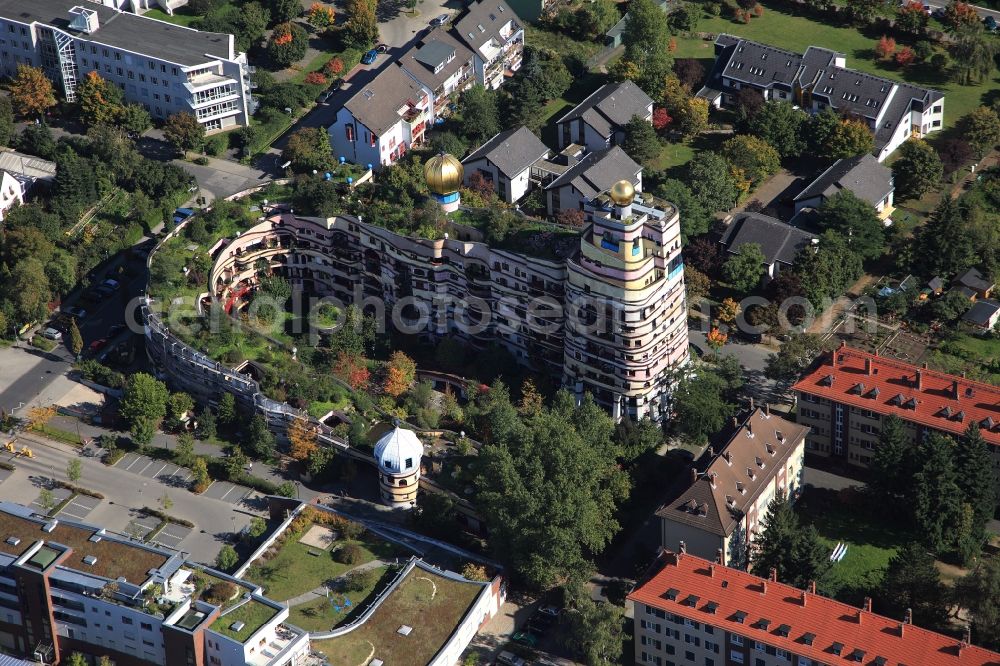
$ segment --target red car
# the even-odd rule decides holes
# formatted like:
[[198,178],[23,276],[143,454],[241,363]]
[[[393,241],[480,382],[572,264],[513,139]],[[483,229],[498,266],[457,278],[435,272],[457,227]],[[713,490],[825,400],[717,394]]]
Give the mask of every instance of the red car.
[[89,346],[89,352],[95,353],[99,351],[105,347],[108,342],[107,338],[101,338],[93,341]]

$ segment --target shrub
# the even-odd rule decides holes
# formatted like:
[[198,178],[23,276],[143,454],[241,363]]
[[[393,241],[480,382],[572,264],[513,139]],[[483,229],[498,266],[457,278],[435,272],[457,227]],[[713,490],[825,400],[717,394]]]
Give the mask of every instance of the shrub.
[[352,571],[344,578],[344,587],[345,591],[354,592],[359,592],[369,588],[374,585],[377,581],[379,574],[377,569],[362,569],[364,570]]
[[207,166],[209,163],[208,157],[200,156],[193,160],[193,164],[194,163],[201,166]]
[[228,135],[216,135],[207,139],[205,146],[205,153],[212,156],[220,156],[227,150],[229,143],[229,139]]
[[346,521],[340,528],[344,538],[351,540],[357,540],[366,532],[366,528],[362,524],[352,521]]
[[234,597],[238,589],[235,584],[227,581],[212,584],[202,593],[202,598],[207,602],[214,605],[221,605]]
[[324,85],[327,83],[327,79],[326,75],[318,71],[314,71],[316,72],[311,72],[305,76],[305,83],[313,85]]
[[356,565],[361,563],[364,558],[364,551],[358,544],[346,544],[337,549],[333,555],[338,562],[349,565]]

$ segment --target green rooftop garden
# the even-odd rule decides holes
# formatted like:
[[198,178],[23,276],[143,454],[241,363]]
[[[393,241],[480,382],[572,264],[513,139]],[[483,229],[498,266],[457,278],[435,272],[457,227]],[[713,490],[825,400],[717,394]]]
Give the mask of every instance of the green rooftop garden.
[[[275,616],[280,611],[268,605],[251,598],[250,600],[216,619],[211,626],[211,630],[241,642],[245,641]],[[243,627],[237,631],[231,627],[237,623],[243,623]]]

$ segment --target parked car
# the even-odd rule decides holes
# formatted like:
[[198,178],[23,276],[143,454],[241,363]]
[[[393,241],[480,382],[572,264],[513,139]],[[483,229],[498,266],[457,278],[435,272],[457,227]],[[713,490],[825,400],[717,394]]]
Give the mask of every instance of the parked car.
[[378,55],[378,51],[375,49],[371,49],[364,54],[361,59],[361,63],[365,65],[370,65],[374,63]]
[[996,20],[993,16],[987,16],[983,22],[985,29],[990,32],[994,32],[998,29],[998,24]]
[[102,287],[107,287],[113,291],[117,291],[120,287],[120,283],[116,280],[111,278],[108,278],[102,282]]
[[496,664],[500,666],[526,666],[526,663],[524,659],[508,651],[501,651],[496,658]]
[[88,348],[91,353],[95,353],[98,352],[106,346],[108,342],[108,338],[100,338],[91,342]]
[[114,293],[115,289],[107,285],[102,284],[93,290],[95,297],[94,301],[98,301],[107,297]]
[[109,328],[107,335],[107,339],[112,339],[125,330],[126,326],[123,324],[117,324]]
[[547,615],[553,618],[558,618],[562,611],[558,607],[550,605],[546,605],[548,606],[543,606],[538,609],[538,613],[541,614]]
[[450,14],[445,13],[440,15],[431,21],[431,26],[441,26],[446,24],[450,19]]
[[326,103],[333,94],[333,91],[328,90],[320,94],[316,100],[317,103]]
[[536,636],[530,632],[524,630],[515,632],[512,636],[512,640],[517,643],[533,648],[537,645],[538,640]]
[[50,327],[43,330],[42,336],[47,339],[57,341],[62,339],[62,333],[58,330],[54,328]]
[[387,52],[389,48],[387,44],[382,43],[376,46],[375,49],[379,54],[383,54]]
[[62,309],[64,310],[62,311],[69,315],[78,319],[84,319],[87,314],[86,310],[80,307],[76,306],[70,306]]

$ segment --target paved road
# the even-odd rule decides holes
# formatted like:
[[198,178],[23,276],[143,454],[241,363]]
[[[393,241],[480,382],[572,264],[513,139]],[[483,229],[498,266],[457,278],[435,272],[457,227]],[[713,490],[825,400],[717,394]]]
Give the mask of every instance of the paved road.
[[[973,5],[973,7],[982,19],[991,16],[1000,22],[1000,11],[989,9],[982,7]],[[934,11],[938,9],[943,9],[948,5],[945,3],[924,2]]]

